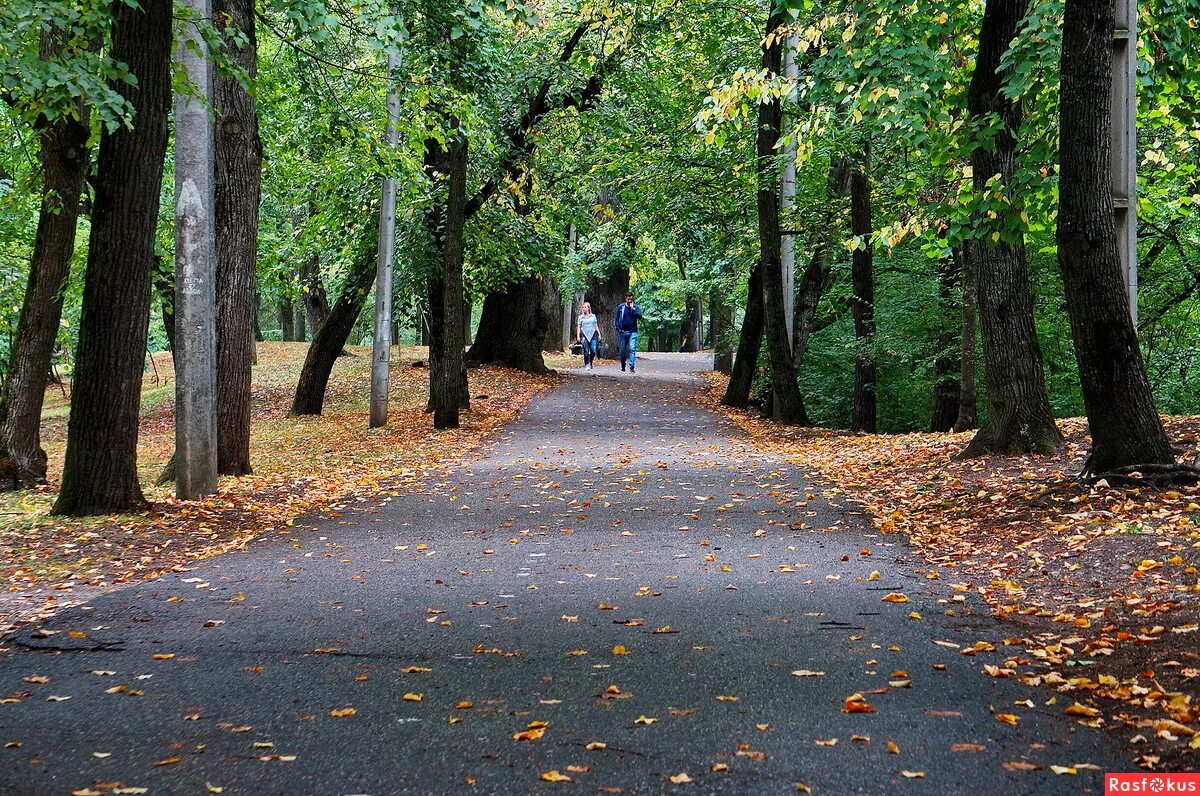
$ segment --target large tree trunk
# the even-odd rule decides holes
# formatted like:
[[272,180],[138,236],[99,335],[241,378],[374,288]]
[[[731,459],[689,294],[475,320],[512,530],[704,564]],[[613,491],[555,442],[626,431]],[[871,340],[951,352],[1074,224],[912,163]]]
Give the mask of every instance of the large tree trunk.
[[346,342],[368,297],[375,275],[375,239],[372,233],[369,246],[363,245],[352,263],[352,267],[324,324],[317,330],[309,347],[296,390],[291,411],[292,415],[318,415],[322,413],[326,390],[332,369]]
[[101,135],[94,186],[95,193],[65,462],[60,492],[53,510],[55,514],[82,515],[138,510],[145,505],[137,474],[137,447],[140,402],[163,167],[167,144],[167,120],[171,94],[172,4],[166,0],[146,0],[143,10],[120,2],[113,6],[112,58],[126,64],[137,85],[115,80],[109,86],[130,101],[136,114],[133,129],[122,128]]
[[703,344],[703,299],[698,295],[689,295],[686,301],[686,313],[681,325],[680,334],[680,349],[686,352],[698,352],[702,350]]
[[877,409],[873,245],[870,240],[873,231],[871,188],[867,172],[870,162],[869,145],[864,151],[861,162],[856,165],[850,177],[851,221],[852,234],[859,238],[859,244],[852,254],[852,287],[853,295],[852,312],[855,330],[856,348],[852,430],[874,433],[877,429]]
[[584,301],[590,303],[597,320],[601,341],[598,350],[598,357],[606,359],[618,359],[619,340],[614,327],[614,314],[617,307],[623,303],[625,293],[629,290],[630,276],[627,268],[616,268],[606,279],[589,277]]
[[[934,384],[930,428],[931,432],[947,432],[953,428],[959,416],[960,407],[961,365],[958,359],[962,349],[957,340],[956,331],[961,333],[961,324],[953,324],[943,321],[943,331],[936,338],[938,349],[934,365]],[[961,303],[959,260],[957,256],[940,258],[937,267],[940,317],[951,320]]]
[[733,309],[727,301],[723,292],[714,289],[710,296],[709,305],[711,344],[713,351],[713,370],[728,375],[732,373],[733,363],[733,345],[731,337],[733,332]]
[[764,306],[761,263],[756,263],[749,276],[747,290],[747,300],[736,354],[727,388],[722,400],[723,405],[741,408],[749,406],[751,390],[756,371],[764,333]]
[[[214,82],[214,100],[217,122],[215,132],[215,181],[217,284],[217,453],[219,474],[241,476],[252,472],[250,460],[251,372],[254,355],[255,284],[262,155],[256,100],[234,76],[217,75]],[[253,0],[213,0],[213,16],[228,32],[239,31],[245,38],[244,46],[237,46],[231,36],[226,36],[226,53],[254,79],[256,72],[257,54]]]
[[1094,474],[1136,465],[1173,463],[1173,456],[1153,399],[1123,283],[1111,192],[1111,112],[1113,4],[1066,0],[1061,65],[1060,117],[1061,121],[1060,192],[1057,238],[1058,256],[1093,446],[1086,469]]
[[303,302],[294,305],[294,316],[293,325],[296,342],[306,342],[308,338],[306,322],[304,311]]
[[555,312],[552,316],[543,295],[551,289],[541,277],[531,276],[510,284],[503,290],[489,293],[484,303],[479,326],[474,343],[466,354],[467,362],[496,364],[532,373],[548,373],[543,357],[541,341],[545,339],[548,330],[558,326],[558,307],[555,301]]
[[[90,129],[87,107],[80,103],[76,104],[77,120],[64,116],[51,123],[42,118],[36,124],[40,140],[40,162],[43,173],[41,206],[30,270],[3,392],[0,396],[0,489],[31,487],[46,480],[47,457],[40,444],[40,426],[45,387],[61,317],[64,294],[73,255],[80,201],[89,164],[88,140]],[[62,49],[55,32],[42,33],[41,56],[47,59]]]
[[570,338],[569,331],[563,321],[565,296],[560,291],[556,280],[552,277],[544,277],[542,291],[542,312],[548,321],[542,344],[542,350],[549,352],[560,352],[566,348]]
[[[431,378],[440,382],[438,401],[434,406],[433,424],[436,429],[458,428],[459,424],[461,381],[464,367],[463,358],[463,272],[467,158],[467,140],[456,132],[448,143],[448,192],[446,204],[446,221],[441,249],[442,254],[443,342],[438,372],[431,371]],[[450,127],[457,128],[457,120],[453,120]]]
[[[1035,329],[1032,296],[1024,243],[1002,240],[994,244],[989,240],[968,241],[964,250],[977,285],[987,399],[987,420],[962,455],[1050,453],[1062,448],[1062,436],[1056,426],[1045,389],[1042,356]],[[1007,191],[1013,184],[1018,146],[1015,136],[1022,120],[1019,106],[1002,91],[1010,66],[1001,70],[1001,62],[1027,10],[1028,0],[988,0],[981,25],[979,54],[968,94],[969,110],[974,123],[987,126],[993,113],[1003,122],[992,143],[978,145],[972,153],[973,180],[976,193]],[[1011,195],[1015,213],[1021,198]],[[999,184],[988,186],[994,175],[999,175]]]
[[[782,102],[777,96],[760,104],[756,144],[757,166],[757,209],[760,252],[759,261],[762,274],[766,338],[771,375],[773,417],[780,423],[806,425],[808,421],[798,383],[786,319],[787,305],[795,299],[784,294],[781,254],[780,191],[776,149],[782,133]],[[766,29],[766,39],[762,51],[762,65],[768,75],[774,76],[780,73],[784,37],[777,34],[784,21],[783,11],[772,6]]]
[[953,427],[954,433],[961,433],[976,427],[977,423],[976,352],[976,303],[977,299],[976,280],[970,261],[964,256],[961,249],[954,249],[953,256],[961,276],[962,288],[960,299],[961,322],[960,349],[959,404],[957,417]]

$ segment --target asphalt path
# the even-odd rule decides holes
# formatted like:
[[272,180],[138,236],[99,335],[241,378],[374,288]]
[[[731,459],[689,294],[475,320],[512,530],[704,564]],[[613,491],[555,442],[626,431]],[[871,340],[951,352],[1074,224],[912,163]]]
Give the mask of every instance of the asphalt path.
[[[955,603],[945,581],[932,581],[901,537],[881,535],[834,490],[762,450],[703,401],[689,372],[706,364],[696,355],[640,356],[636,375],[609,366],[571,373],[557,389],[533,401],[483,455],[399,494],[364,495],[338,516],[314,520],[183,573],[111,592],[0,642],[0,794],[207,794],[784,794],[810,789],[814,794],[1101,794],[1101,771],[1131,768],[1127,756],[1106,733],[1079,726],[1061,713],[1068,697],[982,674],[982,666],[1002,662],[1006,627],[971,599]],[[961,655],[980,640],[1001,652]]]

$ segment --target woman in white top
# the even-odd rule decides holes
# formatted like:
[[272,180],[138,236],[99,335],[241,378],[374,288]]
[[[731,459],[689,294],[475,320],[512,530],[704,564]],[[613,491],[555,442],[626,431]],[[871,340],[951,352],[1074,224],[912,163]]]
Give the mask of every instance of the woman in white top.
[[583,302],[578,320],[577,333],[577,338],[581,346],[584,359],[584,368],[589,369],[594,369],[594,361],[600,341],[598,318],[592,312],[590,303]]

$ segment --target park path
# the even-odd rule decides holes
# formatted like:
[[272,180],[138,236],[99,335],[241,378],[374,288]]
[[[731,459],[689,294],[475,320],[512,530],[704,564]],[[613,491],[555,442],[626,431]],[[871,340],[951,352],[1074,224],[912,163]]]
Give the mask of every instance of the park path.
[[[879,536],[836,495],[763,451],[705,404],[688,372],[705,364],[699,356],[648,354],[634,376],[609,367],[573,374],[551,393],[535,400],[480,459],[441,473],[417,491],[369,497],[339,517],[319,520],[178,574],[106,595],[0,644],[0,793],[26,796],[82,792],[174,794],[310,794],[673,793],[784,794],[803,783],[817,794],[1062,794],[1103,792],[1098,770],[1056,776],[1050,765],[1129,768],[1124,755],[1106,735],[1064,720],[1062,700],[979,671],[999,655],[964,656],[948,644],[1000,643],[1006,629],[970,601],[945,617],[945,585],[928,582],[901,538]],[[843,712],[846,696],[862,692],[876,713]],[[535,722],[547,723],[540,740],[513,740]],[[1016,727],[999,722],[992,713],[1018,714]],[[905,593],[909,603],[882,602],[888,593]],[[550,770],[573,781],[544,781]]]

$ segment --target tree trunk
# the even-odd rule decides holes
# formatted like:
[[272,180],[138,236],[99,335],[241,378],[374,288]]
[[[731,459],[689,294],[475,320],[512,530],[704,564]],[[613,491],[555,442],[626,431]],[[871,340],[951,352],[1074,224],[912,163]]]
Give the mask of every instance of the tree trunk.
[[680,349],[686,352],[699,352],[703,345],[703,302],[701,297],[697,295],[689,295],[686,300],[686,313],[681,325],[680,334]]
[[265,338],[261,326],[260,318],[261,304],[261,295],[256,289],[254,297],[254,313],[252,318],[254,341],[258,342],[264,342]]
[[550,288],[542,278],[531,276],[508,285],[504,290],[490,292],[484,302],[478,331],[474,342],[466,356],[467,362],[496,364],[532,373],[549,373],[543,358],[541,342],[549,330],[558,326],[556,305],[554,315],[550,315],[544,295]]
[[597,356],[604,359],[618,359],[619,341],[614,326],[614,314],[617,307],[623,303],[625,293],[629,290],[630,276],[627,268],[617,268],[605,279],[589,277],[584,301],[589,302],[597,319],[601,340]]
[[347,340],[368,297],[375,274],[375,238],[372,230],[371,237],[357,254],[336,301],[331,308],[325,323],[317,330],[309,347],[296,390],[291,411],[292,415],[318,415],[322,413],[326,390],[331,371]]
[[[42,118],[36,125],[40,140],[40,162],[43,173],[41,207],[28,280],[9,363],[8,376],[0,396],[0,490],[34,486],[46,480],[47,457],[40,444],[40,425],[46,382],[61,318],[64,294],[73,255],[80,201],[89,164],[89,118],[86,106],[77,103],[78,120],[64,116],[51,123]],[[61,50],[56,32],[42,33],[41,57],[50,58]]]
[[1060,113],[1061,124],[1060,193],[1057,237],[1058,257],[1092,440],[1086,471],[1096,474],[1134,465],[1174,463],[1173,455],[1155,407],[1123,283],[1111,191],[1111,112],[1113,4],[1066,0],[1063,32]]
[[[773,393],[773,417],[780,423],[806,425],[808,420],[799,389],[786,317],[788,306],[794,299],[784,295],[783,272],[781,257],[780,190],[776,151],[782,132],[782,104],[778,96],[760,104],[756,144],[757,166],[757,207],[760,253],[759,260],[763,283],[765,327]],[[766,29],[767,42],[762,49],[762,66],[769,76],[779,75],[781,66],[783,37],[776,34],[784,22],[783,11],[772,6]]]
[[306,342],[308,338],[307,331],[306,321],[304,313],[303,302],[301,302],[293,305],[294,309],[294,319],[293,323],[296,342]]
[[330,311],[330,307],[327,292],[322,284],[320,272],[320,254],[314,251],[306,258],[302,260],[300,273],[302,286],[304,307],[309,321],[309,325],[314,332],[324,325]]
[[722,405],[743,408],[749,407],[751,390],[756,370],[764,332],[764,306],[761,263],[756,263],[751,271],[748,282],[747,299],[736,355],[734,359],[729,383],[722,399]]
[[[931,432],[948,432],[953,428],[958,418],[960,409],[961,365],[959,358],[961,347],[957,342],[955,331],[961,332],[961,324],[946,323],[936,342],[938,349],[934,365],[934,385],[930,427]],[[954,318],[954,311],[961,303],[959,257],[955,255],[941,258],[937,263],[940,317],[950,319]]]
[[281,298],[278,307],[278,318],[281,329],[281,340],[285,342],[291,342],[296,341],[295,322],[295,312],[293,303],[290,298]]
[[[251,372],[254,354],[255,284],[262,156],[256,100],[233,76],[217,74],[214,83],[216,170],[216,230],[218,317],[217,326],[217,383],[218,473],[238,476],[250,474]],[[240,31],[245,37],[245,45],[238,47],[230,36],[225,37],[225,52],[255,80],[257,59],[253,0],[213,0],[213,16],[227,32]]]
[[828,245],[821,243],[816,247],[803,275],[798,289],[793,339],[793,355],[797,374],[802,373],[811,335],[814,329],[817,309],[825,292],[832,285],[833,276]]
[[877,430],[877,409],[873,248],[870,238],[873,231],[871,187],[867,171],[870,167],[870,150],[868,145],[864,150],[861,162],[857,164],[850,177],[851,219],[852,234],[858,237],[859,244],[852,254],[852,284],[853,298],[852,311],[855,329],[856,349],[852,430],[873,433]]
[[450,429],[459,427],[461,382],[463,370],[463,271],[467,157],[467,140],[457,133],[457,120],[451,120],[454,136],[447,142],[449,166],[444,236],[441,247],[442,257],[441,275],[443,307],[442,348],[438,372],[431,371],[431,378],[439,381],[438,402],[434,404],[433,422],[435,429]]
[[112,58],[126,64],[137,85],[115,80],[109,86],[130,101],[136,113],[134,127],[102,132],[94,184],[95,193],[65,462],[60,492],[53,510],[55,514],[82,515],[138,510],[145,506],[137,471],[137,447],[140,403],[158,216],[171,93],[172,4],[164,0],[146,0],[143,10],[120,2],[113,6]]
[[[1002,238],[997,244],[989,240],[967,241],[964,253],[976,281],[987,393],[987,420],[961,455],[968,457],[996,453],[1016,455],[1057,452],[1063,445],[1062,437],[1054,421],[1045,389],[1042,357],[1036,333],[1026,253],[1023,242],[1010,242]],[[981,25],[979,54],[968,93],[968,107],[975,125],[990,125],[994,113],[1002,124],[993,141],[979,144],[972,152],[973,182],[977,194],[1007,190],[1012,184],[1016,166],[1017,142],[1015,136],[1021,122],[1021,111],[1015,101],[1003,94],[1003,84],[1011,68],[1000,64],[1027,10],[1028,0],[988,0]],[[1019,212],[1020,197],[1012,196],[1013,212]],[[999,184],[988,185],[999,174]]]
[[710,296],[709,305],[711,344],[714,354],[713,370],[728,375],[732,372],[733,362],[731,337],[733,329],[732,307],[727,303],[723,294],[717,290],[713,290]]
[[961,433],[976,427],[977,423],[976,354],[976,303],[977,299],[976,278],[969,259],[964,256],[961,249],[954,249],[953,255],[961,275],[962,289],[960,298],[961,310],[959,405],[957,417],[953,427],[954,433]]
[[552,277],[544,277],[543,282],[542,293],[542,312],[548,320],[546,330],[542,344],[542,350],[549,352],[560,352],[566,348],[568,343],[568,337],[564,337],[563,309],[564,299],[558,287],[557,281]]

